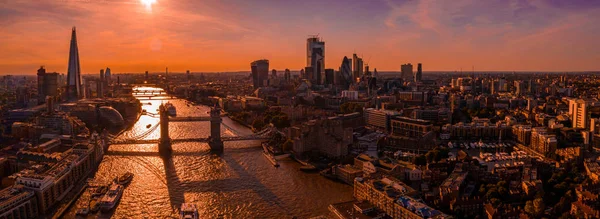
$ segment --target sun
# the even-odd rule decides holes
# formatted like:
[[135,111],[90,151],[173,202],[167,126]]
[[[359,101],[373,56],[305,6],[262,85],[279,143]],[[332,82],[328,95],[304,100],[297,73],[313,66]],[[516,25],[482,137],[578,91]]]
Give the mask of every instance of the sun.
[[147,9],[151,10],[152,6],[152,4],[156,3],[156,0],[140,0],[141,3],[146,6]]

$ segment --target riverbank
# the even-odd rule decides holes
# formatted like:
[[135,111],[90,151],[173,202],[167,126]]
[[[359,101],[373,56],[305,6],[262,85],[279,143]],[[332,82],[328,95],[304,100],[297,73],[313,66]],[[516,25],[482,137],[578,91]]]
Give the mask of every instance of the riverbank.
[[[76,190],[77,192],[69,201],[66,205],[62,206],[52,217],[52,219],[55,219],[62,218],[66,212],[67,214],[68,210],[70,210],[73,205],[79,198],[88,187],[88,185],[86,181],[85,180],[87,180],[87,178],[85,178],[84,181],[84,183],[80,182],[77,183],[79,184],[83,184],[79,190]],[[70,193],[68,196],[71,195]]]

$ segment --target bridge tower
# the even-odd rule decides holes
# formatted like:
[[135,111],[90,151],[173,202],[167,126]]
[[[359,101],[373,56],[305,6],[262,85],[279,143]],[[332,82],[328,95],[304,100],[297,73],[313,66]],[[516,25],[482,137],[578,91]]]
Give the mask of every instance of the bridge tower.
[[159,149],[159,153],[162,155],[168,155],[172,152],[171,141],[169,134],[169,116],[167,110],[165,106],[161,104],[159,107],[160,121],[160,130]]
[[209,143],[210,148],[211,146],[211,151],[215,152],[219,152],[223,151],[223,142],[221,138],[220,128],[222,120],[221,115],[221,111],[217,104],[215,106],[211,108],[210,115],[210,125],[211,133]]

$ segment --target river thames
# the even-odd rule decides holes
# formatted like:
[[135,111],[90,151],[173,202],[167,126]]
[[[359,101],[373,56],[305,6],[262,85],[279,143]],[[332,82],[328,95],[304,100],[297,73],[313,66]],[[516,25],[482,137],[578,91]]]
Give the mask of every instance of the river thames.
[[[88,218],[179,218],[179,205],[185,202],[197,204],[200,218],[216,218],[220,216],[227,218],[304,218],[328,214],[328,204],[352,200],[352,186],[328,180],[317,173],[306,173],[299,170],[300,165],[292,160],[280,160],[281,167],[276,168],[263,156],[259,141],[239,141],[237,142],[225,142],[225,149],[222,155],[210,154],[208,143],[178,143],[173,145],[173,155],[169,158],[163,158],[158,155],[158,145],[151,144],[111,145],[92,179],[97,182],[108,183],[116,176],[129,171],[135,174],[131,184],[126,188],[120,203],[112,213],[91,215]],[[140,98],[144,109],[154,114],[161,103],[172,102],[177,109],[177,116],[208,116],[209,107],[200,105],[191,105],[184,99],[155,99],[149,100]],[[196,121],[194,122],[174,122],[168,125],[171,139],[186,138],[209,137],[209,122]],[[130,138],[144,134],[143,139],[159,139],[160,127],[152,129],[159,122],[159,118],[143,114],[130,130],[125,131],[119,138]],[[251,130],[225,117],[221,126],[222,136],[242,136],[252,134]],[[88,205],[89,193],[85,192],[64,217],[74,219],[77,208]]]

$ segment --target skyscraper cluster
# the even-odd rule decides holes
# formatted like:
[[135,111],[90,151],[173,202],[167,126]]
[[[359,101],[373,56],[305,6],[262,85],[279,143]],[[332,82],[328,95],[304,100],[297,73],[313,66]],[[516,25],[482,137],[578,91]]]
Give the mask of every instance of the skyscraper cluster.
[[[96,85],[97,91],[96,89],[97,97],[101,98],[105,96],[105,95],[108,91],[109,84],[112,82],[110,82],[111,74],[111,69],[107,67],[106,70],[102,69],[100,71],[99,79],[100,80],[96,81]],[[86,81],[86,86],[89,86],[87,85],[88,81]]]

